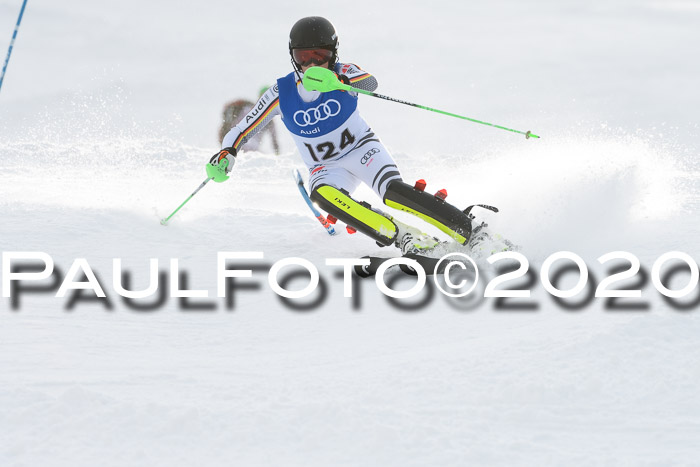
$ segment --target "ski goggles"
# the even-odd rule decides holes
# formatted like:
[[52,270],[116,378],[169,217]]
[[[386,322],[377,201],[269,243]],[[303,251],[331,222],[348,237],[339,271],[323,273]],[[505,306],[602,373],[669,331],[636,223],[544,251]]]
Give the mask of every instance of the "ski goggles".
[[301,66],[318,65],[328,62],[332,59],[334,52],[331,50],[319,48],[320,49],[292,49],[292,56],[295,62],[296,63]]

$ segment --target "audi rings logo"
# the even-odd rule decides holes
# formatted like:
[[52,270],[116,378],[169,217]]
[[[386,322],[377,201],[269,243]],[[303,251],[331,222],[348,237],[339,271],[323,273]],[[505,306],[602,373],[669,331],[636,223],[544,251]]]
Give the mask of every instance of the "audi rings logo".
[[341,109],[340,103],[334,99],[330,99],[314,108],[309,109],[305,111],[301,110],[295,112],[293,118],[295,123],[300,127],[304,127],[317,124],[319,122],[339,114]]
[[371,156],[381,151],[377,148],[372,148],[362,157],[361,162],[362,164],[366,164],[370,159]]

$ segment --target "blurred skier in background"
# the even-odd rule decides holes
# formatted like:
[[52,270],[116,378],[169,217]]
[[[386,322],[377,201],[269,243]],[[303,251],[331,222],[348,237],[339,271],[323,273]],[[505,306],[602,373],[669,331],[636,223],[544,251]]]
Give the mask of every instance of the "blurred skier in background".
[[[361,182],[370,187],[387,206],[413,214],[436,227],[462,245],[470,245],[470,239],[474,240],[470,207],[463,211],[445,202],[446,190],[441,190],[433,195],[425,192],[425,181],[419,180],[414,186],[404,183],[395,161],[375,133],[359,114],[357,93],[337,90],[328,92],[309,91],[301,84],[304,73],[311,67],[322,67],[333,71],[340,82],[373,92],[378,86],[376,78],[353,63],[338,62],[338,39],[334,25],[325,18],[313,16],[300,19],[291,29],[288,46],[293,70],[265,92],[254,106],[223,138],[221,151],[212,157],[207,166],[207,173],[216,181],[224,181],[234,165],[237,153],[278,114],[292,136],[308,169],[311,199],[328,213],[330,222],[340,220],[346,223],[350,232],[357,230],[372,238],[381,246],[396,245],[404,255],[426,253],[440,243],[437,239],[401,222],[392,216],[351,196]],[[474,229],[474,233],[482,229],[483,224]]]
[[[242,116],[250,112],[255,104],[247,99],[239,99],[229,102],[225,105],[222,114],[222,123],[219,130],[219,143],[221,144],[225,136],[231,129],[238,122]],[[246,149],[252,151],[259,151],[261,147],[263,137],[268,134],[275,155],[279,155],[280,150],[275,127],[274,122],[271,122],[247,142]],[[269,89],[265,87],[260,90],[259,96],[261,96]]]

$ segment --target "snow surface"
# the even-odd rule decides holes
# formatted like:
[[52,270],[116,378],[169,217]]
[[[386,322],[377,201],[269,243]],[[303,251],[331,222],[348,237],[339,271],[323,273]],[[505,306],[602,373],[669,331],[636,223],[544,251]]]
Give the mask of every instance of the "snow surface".
[[[583,257],[598,281],[610,273],[596,258],[615,249],[635,253],[647,274],[660,254],[678,250],[700,260],[700,166],[698,159],[700,1],[523,2],[342,2],[272,1],[257,5],[217,0],[205,2],[101,2],[32,0],[28,4],[0,96],[0,245],[3,251],[41,251],[50,254],[64,275],[75,258],[85,258],[97,274],[112,306],[82,300],[67,311],[68,300],[45,293],[23,293],[18,311],[7,298],[0,299],[0,466],[346,465],[700,465],[700,359],[698,306],[682,312],[662,300],[649,281],[642,288],[647,310],[611,311],[600,298],[574,312],[557,305],[538,282],[532,287],[535,310],[496,311],[493,300],[450,302],[439,295],[413,313],[394,308],[370,281],[362,281],[360,305],[355,309],[324,259],[385,252],[360,235],[328,237],[299,197],[290,173],[301,164],[289,137],[282,137],[284,155],[242,153],[231,181],[206,186],[165,228],[159,224],[204,178],[203,164],[214,151],[221,109],[227,99],[255,96],[259,88],[288,72],[287,33],[296,19],[313,13],[331,18],[340,32],[341,57],[375,73],[384,94],[542,135],[537,140],[363,96],[363,114],[394,154],[407,181],[425,177],[430,191],[445,187],[455,204],[490,203],[502,210],[486,217],[493,229],[518,243],[535,273],[550,254],[567,249]],[[264,272],[253,275],[260,290],[237,290],[232,311],[216,298],[216,254],[220,251],[262,251],[267,263],[298,255],[317,265],[330,290],[324,305],[307,312],[289,310],[268,288]],[[186,310],[174,297],[152,312],[129,309],[112,288],[112,258],[121,258],[137,289],[147,287],[149,258],[159,258],[161,270],[177,257],[191,288],[209,290],[210,310]],[[22,1],[0,0],[0,51],[6,51]],[[482,255],[479,268],[487,278],[495,274]],[[687,274],[674,281],[676,289],[687,283]],[[358,195],[378,203],[366,189]]]

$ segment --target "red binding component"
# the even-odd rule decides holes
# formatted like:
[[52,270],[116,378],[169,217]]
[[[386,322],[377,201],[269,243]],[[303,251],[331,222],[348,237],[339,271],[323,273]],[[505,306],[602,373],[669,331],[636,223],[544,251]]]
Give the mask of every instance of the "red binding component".
[[354,228],[350,226],[346,226],[346,229],[349,234],[353,234],[356,233],[357,230]]
[[338,219],[333,216],[329,214],[326,218],[328,222],[332,224],[336,224],[336,223]]
[[435,197],[441,200],[445,200],[447,196],[447,191],[444,189],[442,189],[435,193]]
[[419,179],[421,180],[416,181],[414,186],[414,190],[415,189],[422,192],[423,191],[425,190],[427,184],[425,180],[423,179]]

